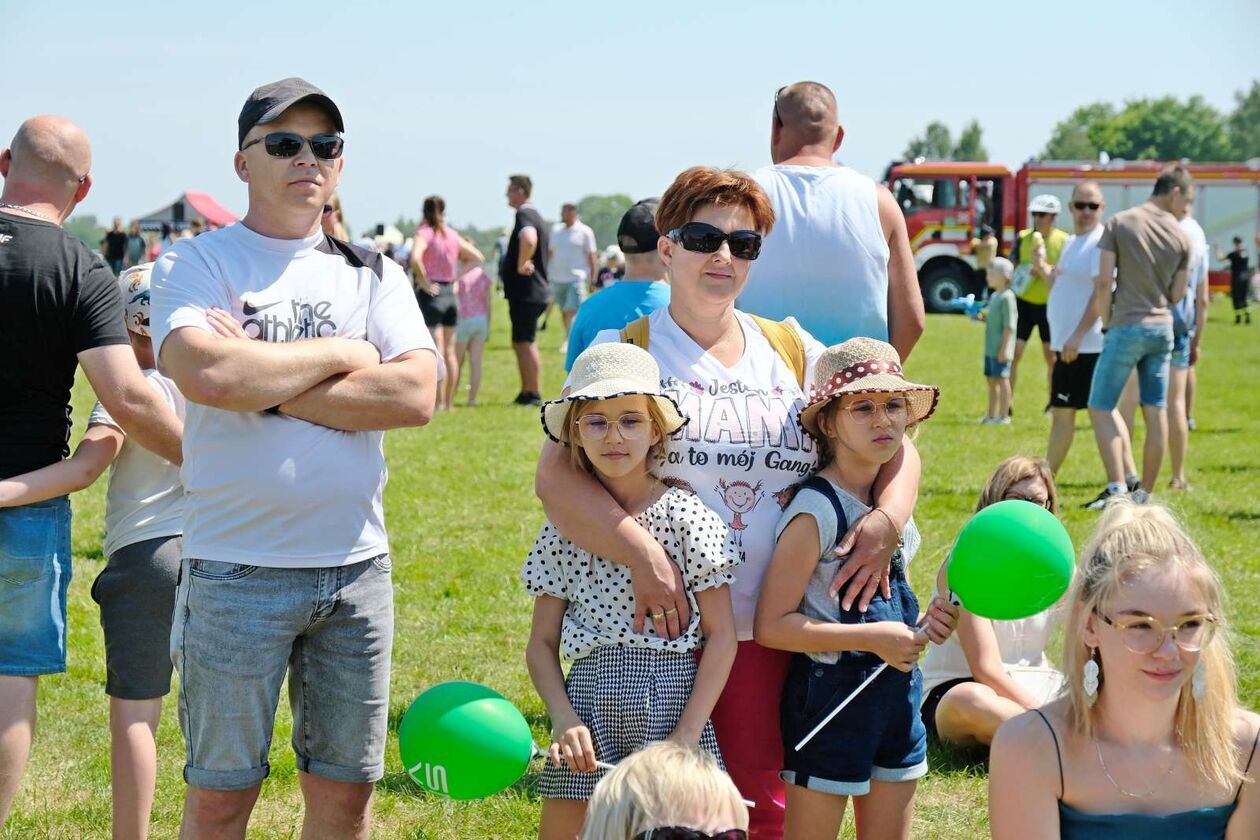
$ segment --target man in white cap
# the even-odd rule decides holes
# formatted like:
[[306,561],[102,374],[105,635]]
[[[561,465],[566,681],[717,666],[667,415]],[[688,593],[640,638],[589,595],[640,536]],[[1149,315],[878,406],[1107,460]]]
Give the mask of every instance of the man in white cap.
[[248,184],[248,211],[240,223],[180,242],[160,257],[153,271],[153,344],[165,369],[188,399],[183,478],[187,495],[182,564],[171,637],[172,658],[180,677],[180,716],[186,748],[183,838],[242,838],[269,767],[268,757],[280,687],[288,672],[296,765],[305,803],[303,837],[368,838],[372,787],[383,775],[393,623],[391,564],[382,508],[385,468],[382,430],[426,424],[432,415],[440,362],[403,269],[382,255],[330,238],[321,231],[321,212],[338,185],[344,147],[342,116],[333,101],[307,81],[291,78],[260,87],[249,96],[239,116],[235,173]]
[[1066,232],[1054,226],[1061,207],[1059,199],[1053,195],[1044,194],[1034,197],[1029,206],[1033,226],[1019,232],[1012,258],[1017,267],[1011,284],[1017,298],[1018,320],[1015,349],[1011,373],[1012,398],[1016,387],[1018,369],[1028,341],[1035,327],[1038,333],[1047,370],[1046,410],[1050,407],[1051,377],[1055,356],[1051,348],[1051,329],[1047,314],[1047,305],[1054,267],[1058,261],[1068,237]]

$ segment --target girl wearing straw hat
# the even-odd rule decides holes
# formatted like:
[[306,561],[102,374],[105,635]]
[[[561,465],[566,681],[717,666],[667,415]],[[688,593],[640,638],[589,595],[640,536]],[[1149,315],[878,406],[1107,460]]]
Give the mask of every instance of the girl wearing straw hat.
[[[552,718],[553,741],[539,787],[543,802],[540,838],[572,838],[581,830],[587,803],[601,774],[596,762],[615,763],[651,742],[669,739],[701,747],[721,761],[710,717],[735,657],[736,639],[729,587],[740,559],[727,525],[691,493],[662,483],[655,470],[665,460],[668,437],[687,423],[677,404],[660,390],[659,366],[649,353],[630,344],[602,344],[583,351],[575,361],[567,396],[544,404],[541,417],[549,439],[568,447],[573,463],[591,474],[626,511],[659,542],[681,571],[691,616],[685,631],[676,638],[634,631],[635,604],[629,570],[579,548],[549,522],[545,523],[520,573],[528,591],[536,597],[527,661],[531,677]],[[559,652],[574,662],[566,680],[559,661]],[[693,651],[704,646],[704,656],[699,665]]]
[[[908,837],[916,780],[927,772],[926,735],[918,710],[922,682],[916,660],[929,640],[941,643],[952,633],[959,612],[942,598],[935,598],[922,622],[917,601],[907,581],[906,568],[921,540],[912,519],[906,525],[891,567],[890,596],[876,595],[866,612],[843,608],[829,589],[841,562],[831,548],[850,523],[872,509],[874,484],[882,466],[900,450],[906,430],[929,418],[937,404],[939,388],[906,381],[895,348],[876,339],[856,338],[825,350],[815,365],[810,400],[800,414],[800,425],[818,442],[823,468],[803,485],[779,520],[776,549],[759,597],[754,636],[762,645],[794,652],[780,704],[786,790],[785,838],[835,837],[840,831],[849,796],[854,797],[859,837]],[[849,695],[857,696],[814,737],[799,741]]]

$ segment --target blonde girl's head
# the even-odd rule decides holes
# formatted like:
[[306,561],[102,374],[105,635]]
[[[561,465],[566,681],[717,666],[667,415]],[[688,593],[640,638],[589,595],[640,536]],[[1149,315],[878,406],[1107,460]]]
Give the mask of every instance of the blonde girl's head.
[[977,511],[1003,500],[1019,498],[1039,504],[1057,515],[1058,511],[1058,493],[1054,477],[1047,462],[1041,458],[1025,456],[1013,456],[1000,463],[989,478],[976,506]]
[[[607,400],[579,400],[570,401],[560,440],[569,447],[570,461],[577,467],[593,474],[598,473],[584,447],[581,433],[578,426],[580,419],[588,414],[601,413]],[[656,440],[647,449],[644,464],[647,471],[656,474],[668,455],[669,437],[665,430],[670,427],[661,407],[656,400],[645,398],[643,409],[653,428],[647,434]]]
[[[1100,698],[1107,689],[1109,664],[1102,652],[1103,633],[1119,634],[1119,629],[1105,625],[1103,617],[1112,615],[1114,601],[1130,585],[1162,586],[1184,602],[1198,604],[1216,623],[1216,632],[1196,655],[1175,648],[1185,666],[1186,677],[1179,690],[1174,721],[1175,736],[1201,777],[1210,784],[1226,787],[1237,783],[1241,777],[1234,746],[1234,718],[1237,707],[1235,672],[1223,610],[1222,588],[1219,579],[1189,535],[1165,507],[1121,499],[1111,502],[1081,553],[1079,568],[1069,596],[1070,618],[1065,626],[1064,655],[1070,725],[1079,733],[1092,738],[1097,722],[1098,706],[1088,704],[1083,685],[1083,668],[1093,657],[1100,666]],[[1111,642],[1108,648],[1118,660],[1110,664],[1113,669],[1132,669],[1144,659]],[[1189,673],[1201,661],[1204,678],[1203,698],[1195,700]],[[1125,695],[1124,703],[1141,702],[1139,697]],[[1127,675],[1113,672],[1112,683]]]
[[581,836],[582,840],[628,840],[649,829],[677,826],[713,833],[734,829],[748,829],[748,813],[737,788],[709,754],[696,748],[667,741],[652,744],[626,758],[597,784],[588,806],[586,821]]

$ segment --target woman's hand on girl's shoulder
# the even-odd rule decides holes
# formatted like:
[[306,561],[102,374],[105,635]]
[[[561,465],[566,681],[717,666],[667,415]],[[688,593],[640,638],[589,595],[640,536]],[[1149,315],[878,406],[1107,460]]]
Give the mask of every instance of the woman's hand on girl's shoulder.
[[592,772],[597,769],[595,752],[589,728],[579,720],[569,723],[557,723],[553,729],[553,742],[550,747],[549,754],[552,762],[557,765],[564,764],[573,772]]

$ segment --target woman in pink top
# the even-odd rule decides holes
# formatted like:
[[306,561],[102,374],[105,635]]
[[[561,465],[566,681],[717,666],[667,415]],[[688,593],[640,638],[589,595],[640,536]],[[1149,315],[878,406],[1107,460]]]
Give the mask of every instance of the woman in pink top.
[[473,245],[445,223],[445,202],[440,196],[429,196],[424,201],[422,211],[424,222],[415,232],[410,259],[418,301],[426,323],[443,357],[447,370],[439,393],[438,410],[451,408],[457,376],[458,365],[455,329],[459,319],[454,285],[460,260],[480,264],[485,258]]

